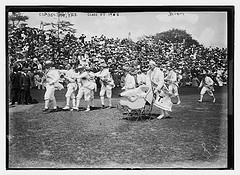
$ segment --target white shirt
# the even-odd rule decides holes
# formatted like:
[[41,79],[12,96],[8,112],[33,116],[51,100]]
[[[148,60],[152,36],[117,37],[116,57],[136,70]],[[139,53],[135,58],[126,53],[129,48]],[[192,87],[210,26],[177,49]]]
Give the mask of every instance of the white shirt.
[[131,75],[128,73],[125,78],[125,83],[123,88],[121,88],[126,90],[135,88],[136,86],[135,78]]
[[143,73],[139,74],[137,74],[137,81],[138,85],[145,84],[146,82],[146,75]]
[[75,77],[76,74],[74,70],[72,69],[68,70],[66,73],[66,78],[71,82],[69,83],[74,83],[75,81],[74,77]]
[[200,85],[200,87],[204,86],[209,87],[209,86],[213,86],[214,82],[210,77],[206,76],[201,82]]
[[85,72],[79,73],[81,74],[76,76],[76,77],[79,83],[81,83],[83,85],[89,82],[89,76],[88,72],[84,71]]
[[95,77],[96,76],[100,77],[100,80],[103,80],[99,82],[102,84],[100,85],[105,86],[104,83],[104,82],[108,82],[108,85],[110,85],[114,87],[114,85],[115,87],[114,82],[108,68],[103,69],[102,71],[95,73]]
[[59,70],[60,73],[64,73],[65,74],[65,78],[68,80],[69,80],[70,83],[74,83],[75,82],[75,78],[77,75],[77,73],[73,70],[75,69],[71,69],[67,70]]
[[177,82],[177,76],[176,71],[175,73],[172,69],[168,74],[166,78],[164,78],[170,82],[174,83]]
[[159,90],[162,88],[162,87],[164,83],[164,73],[157,67],[155,67],[153,71],[151,70],[150,69],[147,73],[146,84],[149,85],[154,84],[154,85],[158,91]]
[[60,78],[60,75],[58,70],[56,69],[54,69],[50,68],[47,73],[46,76],[47,76],[46,83],[52,84],[57,83]]

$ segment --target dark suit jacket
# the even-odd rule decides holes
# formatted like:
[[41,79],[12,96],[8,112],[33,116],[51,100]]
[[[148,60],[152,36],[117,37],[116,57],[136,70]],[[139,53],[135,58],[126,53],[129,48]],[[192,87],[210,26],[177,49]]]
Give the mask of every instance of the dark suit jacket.
[[20,85],[20,88],[23,90],[30,90],[30,79],[28,74],[21,74],[19,81]]
[[20,80],[20,73],[16,72],[12,72],[10,75],[11,87],[13,89],[19,89],[20,87],[19,78]]

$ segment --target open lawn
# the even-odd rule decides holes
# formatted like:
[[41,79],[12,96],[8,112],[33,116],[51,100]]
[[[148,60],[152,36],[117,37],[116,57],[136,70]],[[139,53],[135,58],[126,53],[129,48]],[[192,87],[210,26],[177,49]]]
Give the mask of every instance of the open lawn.
[[[199,90],[191,87],[183,87],[180,89],[181,105],[173,105],[173,111],[170,118],[160,120],[156,119],[160,111],[155,106],[152,111],[152,119],[148,120],[131,120],[121,119],[125,116],[116,108],[108,109],[96,109],[88,112],[82,111],[60,111],[43,115],[42,110],[44,106],[43,99],[44,90],[32,90],[31,95],[41,103],[29,105],[21,105],[9,108],[9,115],[7,116],[9,120],[9,133],[8,138],[9,142],[8,151],[8,168],[173,168],[227,168],[227,133],[228,129],[227,100],[227,87],[215,88],[216,102],[212,103],[210,98],[206,93],[203,103],[198,103],[199,94]],[[55,92],[59,107],[65,107],[65,90]],[[114,89],[113,107],[117,105],[119,101],[118,94],[120,89]],[[99,95],[96,94],[95,106],[100,108],[100,102]],[[81,103],[81,107],[84,107],[85,103]],[[175,98],[172,102],[176,102]]]

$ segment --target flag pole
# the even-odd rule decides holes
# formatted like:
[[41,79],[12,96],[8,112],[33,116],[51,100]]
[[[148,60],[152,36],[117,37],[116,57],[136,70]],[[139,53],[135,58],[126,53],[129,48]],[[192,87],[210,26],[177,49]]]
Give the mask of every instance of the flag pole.
[[60,20],[59,17],[59,15],[60,17],[59,12],[57,12],[58,16],[58,43],[59,41],[59,24]]
[[40,27],[39,27],[41,31],[42,24],[42,20],[40,23]]
[[60,18],[59,20],[60,16],[60,12],[57,12],[58,16],[58,57],[60,54],[59,41],[60,40],[59,37],[59,26]]

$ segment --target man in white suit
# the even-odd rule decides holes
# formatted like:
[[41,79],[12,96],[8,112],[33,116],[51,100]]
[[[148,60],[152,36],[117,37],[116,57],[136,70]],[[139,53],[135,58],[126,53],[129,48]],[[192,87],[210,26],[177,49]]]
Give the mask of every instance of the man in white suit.
[[178,91],[178,87],[177,74],[173,68],[173,65],[170,65],[169,71],[168,74],[165,79],[167,82],[169,90],[173,95],[174,93],[174,96],[176,96],[178,100],[177,104],[180,104],[181,103]]
[[[168,95],[164,93],[163,94],[163,89],[166,89],[166,87],[164,84],[164,74],[157,66],[155,62],[151,60],[149,63],[150,70],[147,72],[146,81],[146,85],[148,85],[152,86],[153,90],[153,94],[154,93],[156,97],[155,98],[154,105],[159,108],[161,109],[161,113],[157,118],[157,119],[161,119],[165,117],[169,117],[169,115],[167,111],[171,111],[172,103],[171,104],[171,99],[169,98],[163,98],[163,96],[165,97]],[[165,90],[164,92],[166,92]],[[166,99],[166,101],[164,100]],[[170,102],[169,100],[170,99]]]
[[93,88],[95,89],[91,89],[90,94],[91,98],[90,96],[90,108],[95,106],[94,103],[94,95],[96,91],[97,93],[97,86],[95,78],[95,73],[93,72],[91,67],[87,66],[86,69],[87,73],[88,71],[89,79],[90,83],[91,81],[91,86],[95,87]]
[[216,98],[215,100],[215,97],[213,93],[214,89],[214,81],[205,73],[204,72],[203,78],[199,86],[199,90],[201,87],[200,98],[198,101],[198,102],[202,102],[203,100],[203,95],[207,92],[209,95],[210,96],[213,98],[213,101],[211,102],[215,102]]
[[70,109],[69,105],[70,107],[70,101],[72,98],[72,107],[75,107],[76,103],[76,100],[75,91],[77,88],[76,79],[74,78],[76,75],[76,73],[73,67],[74,66],[69,64],[65,66],[67,70],[60,70],[60,72],[65,73],[65,79],[66,79],[68,83],[67,87],[67,91],[65,95],[66,99],[66,106],[62,109],[64,110],[68,110]]
[[53,103],[53,111],[57,111],[58,109],[57,104],[54,93],[56,89],[59,90],[63,89],[63,86],[58,82],[60,78],[60,75],[58,70],[54,67],[52,62],[50,61],[46,61],[45,63],[46,67],[46,71],[44,79],[46,86],[46,91],[44,96],[45,106],[44,111],[43,109],[44,114],[46,111],[47,113],[49,109],[49,105],[50,99]]
[[113,107],[112,106],[112,90],[115,86],[113,79],[109,71],[109,69],[106,63],[102,63],[100,66],[100,72],[95,73],[95,76],[99,77],[100,79],[101,88],[100,93],[100,98],[102,105],[102,109],[106,108],[105,107],[104,98],[105,93],[109,101],[109,108]]
[[[77,96],[77,101],[76,106],[72,109],[78,110],[80,103],[81,98],[84,96],[85,101],[87,102],[87,106],[86,111],[90,111],[90,107],[91,93],[95,88],[95,84],[91,81],[90,82],[90,78],[89,71],[86,71],[89,70],[88,66],[85,67],[78,67],[82,70],[80,74],[76,76],[79,88]],[[84,68],[85,70],[83,70]]]

